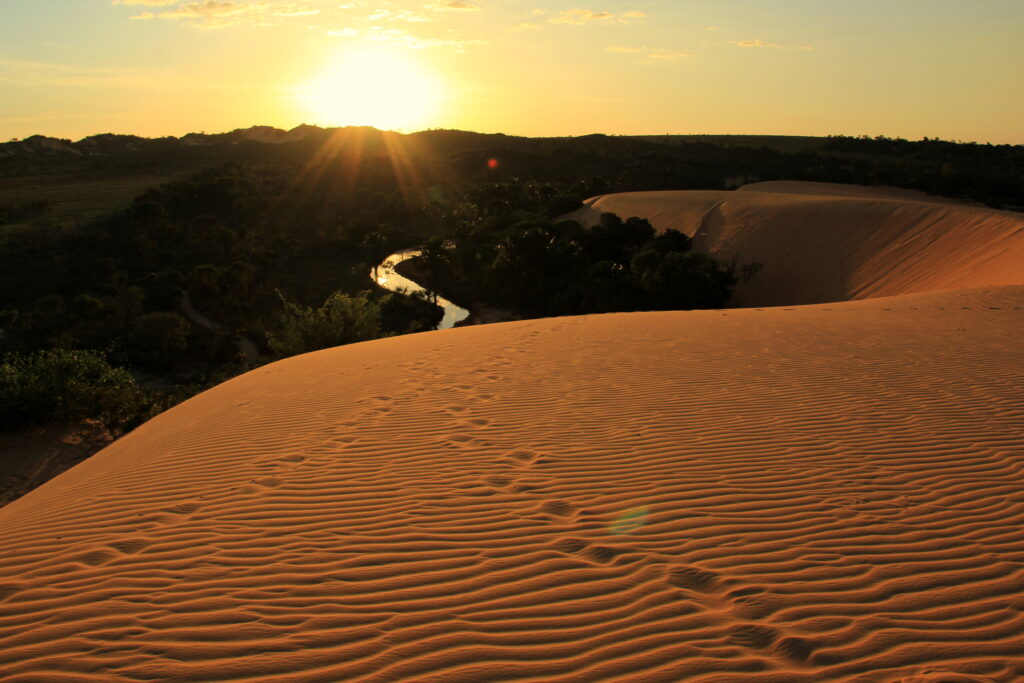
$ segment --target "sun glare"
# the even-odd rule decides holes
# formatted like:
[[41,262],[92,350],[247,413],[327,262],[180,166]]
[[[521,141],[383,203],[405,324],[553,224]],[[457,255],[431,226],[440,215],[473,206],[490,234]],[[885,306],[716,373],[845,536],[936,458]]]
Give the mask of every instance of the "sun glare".
[[321,125],[339,126],[364,125],[384,129],[408,131],[429,126],[440,101],[440,86],[424,67],[412,59],[391,52],[365,51],[346,55],[335,62],[316,79],[303,89],[302,96],[307,109]]

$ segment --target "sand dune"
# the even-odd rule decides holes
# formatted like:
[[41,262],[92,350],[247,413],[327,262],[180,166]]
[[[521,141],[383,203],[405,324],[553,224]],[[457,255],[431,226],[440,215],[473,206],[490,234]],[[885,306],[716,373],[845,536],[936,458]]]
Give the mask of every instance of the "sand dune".
[[297,357],[244,374],[169,411],[0,511],[0,669],[3,681],[715,681],[1011,681],[1024,679],[1024,350],[1024,286],[770,309],[619,314],[506,323],[380,340]]
[[762,264],[762,270],[749,283],[738,286],[735,297],[740,305],[783,305],[837,301],[904,294],[1024,283],[1024,214],[991,210],[900,189],[782,181],[751,184],[733,192],[699,191],[644,192],[607,195],[588,200],[586,207],[570,216],[591,225],[603,211],[648,218],[657,229],[678,229],[694,238],[695,247],[727,261]]

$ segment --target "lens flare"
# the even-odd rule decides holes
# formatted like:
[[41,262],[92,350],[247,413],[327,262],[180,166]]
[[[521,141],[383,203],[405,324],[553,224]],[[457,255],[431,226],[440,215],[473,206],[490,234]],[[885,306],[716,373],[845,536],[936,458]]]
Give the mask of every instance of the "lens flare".
[[620,514],[609,526],[609,533],[616,535],[623,535],[631,533],[641,528],[646,522],[649,512],[649,506],[639,506],[628,510]]

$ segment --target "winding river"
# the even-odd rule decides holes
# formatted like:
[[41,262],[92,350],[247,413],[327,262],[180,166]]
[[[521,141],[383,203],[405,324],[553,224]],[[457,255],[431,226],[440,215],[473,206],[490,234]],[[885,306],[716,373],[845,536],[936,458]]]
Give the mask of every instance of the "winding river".
[[[399,263],[417,256],[422,252],[414,248],[392,253],[376,268],[376,273],[370,271],[370,277],[375,278],[379,285],[391,291],[405,291],[409,293],[427,291],[422,286],[396,272],[394,267]],[[440,330],[452,328],[470,315],[469,311],[438,295],[437,304],[444,309],[444,317],[436,329]]]

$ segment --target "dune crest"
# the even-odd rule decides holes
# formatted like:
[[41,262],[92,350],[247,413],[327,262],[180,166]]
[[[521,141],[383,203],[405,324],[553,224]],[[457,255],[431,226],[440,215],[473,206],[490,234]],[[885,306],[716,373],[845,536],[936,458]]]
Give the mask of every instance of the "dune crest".
[[678,191],[622,193],[591,198],[584,208],[568,216],[591,226],[603,212],[647,218],[658,230],[677,229],[693,238],[695,248],[727,262],[762,263],[762,270],[748,283],[738,285],[735,298],[740,305],[791,305],[1024,283],[1024,214],[992,210],[897,188],[873,188],[822,183],[779,181],[747,185],[736,191]]
[[1024,444],[1021,437],[1024,286],[786,308],[598,315],[463,328],[339,347],[265,366],[210,390],[160,416],[0,511],[0,678],[5,681],[622,681],[1014,681],[1024,676]]

